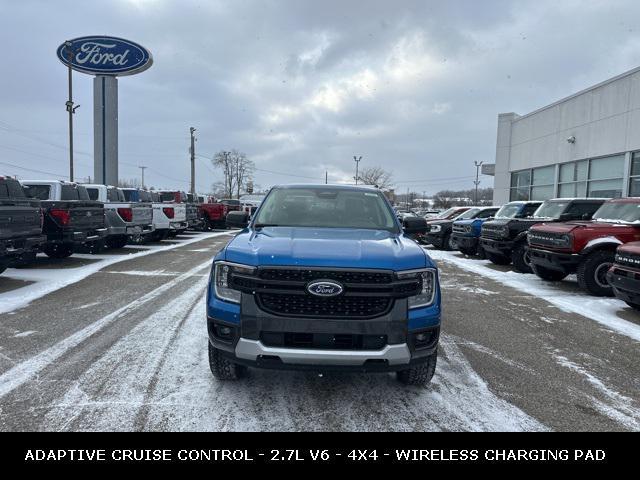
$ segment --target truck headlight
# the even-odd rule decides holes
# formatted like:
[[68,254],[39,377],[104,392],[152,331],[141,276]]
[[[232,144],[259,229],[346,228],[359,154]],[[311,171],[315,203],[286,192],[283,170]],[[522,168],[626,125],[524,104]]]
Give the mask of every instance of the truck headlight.
[[509,236],[509,227],[507,226],[505,226],[500,229],[500,233],[501,237],[505,238]]
[[441,232],[442,227],[439,225],[432,225],[430,228],[430,232],[435,233]]
[[232,288],[231,276],[235,273],[247,275],[252,275],[255,271],[255,267],[220,261],[215,263],[214,272],[214,288],[216,297],[221,300],[233,303],[240,303],[241,297],[241,291]]
[[434,301],[435,296],[436,272],[434,269],[424,269],[422,270],[415,270],[397,273],[397,277],[399,280],[403,280],[416,278],[421,280],[421,290],[419,294],[408,298],[408,305],[410,309],[425,307],[431,305]]

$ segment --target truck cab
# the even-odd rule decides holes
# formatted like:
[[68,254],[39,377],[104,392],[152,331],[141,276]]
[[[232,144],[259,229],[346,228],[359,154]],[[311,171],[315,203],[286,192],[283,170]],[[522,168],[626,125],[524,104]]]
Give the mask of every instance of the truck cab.
[[80,247],[87,246],[93,251],[100,251],[104,245],[107,229],[105,225],[105,210],[102,202],[91,200],[86,189],[82,185],[72,182],[53,180],[25,180],[20,182],[29,197],[39,200],[43,211],[43,232],[48,238],[43,250],[51,258],[65,258],[71,255]]
[[535,208],[536,202],[528,202],[521,215],[510,219],[496,219],[485,223],[482,228],[481,241],[482,246],[487,253],[487,257],[495,264],[504,265],[512,263],[515,270],[521,273],[533,273],[527,247],[527,233],[531,227],[540,223],[563,222],[571,220],[589,220],[605,201],[605,199],[591,198],[582,198],[562,199],[549,199],[538,206],[532,214],[531,209]]
[[404,231],[383,193],[373,187],[317,185],[274,186],[249,224],[214,258],[207,298],[207,318],[210,368],[216,379],[227,380],[241,378],[248,367],[320,371],[396,372],[400,381],[409,384],[425,384],[432,378],[436,366],[441,314],[438,269],[424,249],[407,236],[426,229],[426,221],[420,217],[407,221]]
[[455,217],[450,219],[434,220],[428,222],[429,230],[426,236],[426,242],[438,249],[447,250],[457,250],[456,237],[453,231],[454,222],[465,220],[485,220],[491,217],[498,211],[499,207],[472,207]]
[[459,251],[470,256],[477,255],[481,258],[485,259],[484,250],[479,247],[479,241],[482,225],[488,220],[495,217],[502,208],[496,207],[485,207],[484,211],[477,214],[472,218],[464,218],[468,215],[463,214],[459,220],[455,220],[452,225],[452,230],[451,241]]
[[543,280],[558,281],[573,273],[577,274],[578,284],[587,292],[596,296],[613,296],[614,292],[607,278],[608,271],[614,263],[616,250],[620,245],[640,240],[640,198],[625,198],[606,201],[593,215],[592,221],[579,221],[560,223],[543,223],[532,227],[528,234],[530,258],[533,270]]
[[8,267],[17,264],[24,264],[34,260],[37,254],[45,245],[47,238],[42,232],[43,216],[40,201],[27,197],[19,181],[9,177],[0,176],[0,274]]
[[[139,202],[139,193],[134,189],[128,189],[126,196],[123,190],[117,187],[98,184],[84,184],[91,198],[104,203],[108,233],[107,238],[107,246],[116,249],[123,248],[131,238],[137,240],[153,233],[153,210],[151,204]],[[128,195],[130,200],[126,200]]]

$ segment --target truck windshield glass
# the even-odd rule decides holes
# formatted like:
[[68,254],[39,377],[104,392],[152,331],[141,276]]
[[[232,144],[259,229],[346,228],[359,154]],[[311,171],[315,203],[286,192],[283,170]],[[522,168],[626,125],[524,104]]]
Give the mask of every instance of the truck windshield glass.
[[456,218],[456,220],[472,219],[473,218],[479,213],[481,209],[477,208],[473,208],[468,210],[461,215]]
[[86,188],[90,200],[92,200],[97,201],[99,196],[99,192],[97,188]]
[[135,197],[137,192],[136,192],[132,190],[123,190],[123,193],[126,201],[129,202],[133,202],[137,201]]
[[520,211],[522,207],[522,204],[506,204],[496,213],[495,218],[514,218]]
[[560,218],[561,214],[568,208],[569,202],[553,201],[545,201],[538,209],[534,214],[533,217],[538,218],[545,218],[556,219]]
[[351,228],[385,230],[397,232],[398,228],[393,214],[380,192],[329,188],[312,188],[291,188],[275,189],[267,197],[255,220],[254,227],[272,226],[335,228]]
[[640,203],[616,202],[609,203],[604,203],[593,216],[594,220],[604,222],[640,223]]
[[48,200],[50,192],[50,185],[27,185],[28,190],[27,191],[29,197],[41,200]]

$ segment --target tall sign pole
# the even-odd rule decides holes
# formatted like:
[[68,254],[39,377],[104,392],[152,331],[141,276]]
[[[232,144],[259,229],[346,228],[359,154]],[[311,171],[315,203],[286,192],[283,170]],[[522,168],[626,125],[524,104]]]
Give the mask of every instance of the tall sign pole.
[[191,188],[190,193],[195,195],[195,142],[195,138],[194,134],[196,130],[194,127],[190,127],[190,132],[191,144],[190,148],[191,160]]
[[475,203],[474,201],[475,206],[478,206],[478,187],[480,183],[479,178],[479,170],[483,163],[483,161],[478,162],[474,160],[474,163],[476,167],[476,179],[474,183],[475,185]]
[[356,163],[356,172],[355,179],[356,185],[358,185],[359,169],[359,163],[362,159],[362,156],[356,157],[358,156],[353,156],[354,160]]
[[150,52],[137,43],[117,37],[103,36],[86,36],[65,41],[57,50],[57,57],[68,69],[69,98],[66,104],[69,113],[70,159],[70,180],[74,181],[73,142],[73,115],[79,106],[74,106],[72,95],[72,70],[94,76],[94,179],[96,183],[117,185],[118,181],[118,77],[137,74],[146,70],[152,65],[153,60]]

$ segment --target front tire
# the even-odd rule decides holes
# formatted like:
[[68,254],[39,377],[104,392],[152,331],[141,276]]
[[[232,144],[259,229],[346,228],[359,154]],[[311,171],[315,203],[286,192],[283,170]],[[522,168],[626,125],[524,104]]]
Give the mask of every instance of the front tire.
[[246,376],[248,370],[246,366],[236,364],[223,357],[218,349],[212,346],[210,342],[208,342],[208,351],[210,368],[213,375],[217,380],[225,381],[232,380],[237,380]]
[[547,281],[560,281],[567,277],[567,274],[557,270],[550,269],[540,266],[536,265],[532,265],[532,269],[535,274],[540,278]]
[[406,385],[425,386],[430,382],[434,375],[437,362],[437,350],[433,354],[429,356],[427,361],[424,363],[414,367],[396,372],[396,374],[398,381]]
[[477,252],[477,249],[470,248],[458,247],[459,251],[465,255],[470,256],[475,256]]
[[44,252],[48,257],[56,259],[63,259],[68,257],[73,254],[73,246],[65,244],[54,244],[52,245],[46,245],[43,249]]
[[615,256],[614,251],[600,250],[588,255],[586,259],[582,261],[577,270],[577,277],[580,287],[592,295],[597,296],[614,296],[613,288],[609,284],[606,278],[606,273],[613,264]]
[[[624,302],[628,305],[635,310],[640,311],[640,304],[632,302]],[[1,269],[0,272],[1,274]]]
[[489,260],[493,263],[497,265],[508,265],[511,261],[511,259],[503,255],[486,252],[486,255]]
[[529,258],[528,248],[524,242],[520,242],[512,251],[511,260],[515,270],[520,273],[531,273],[533,272]]

